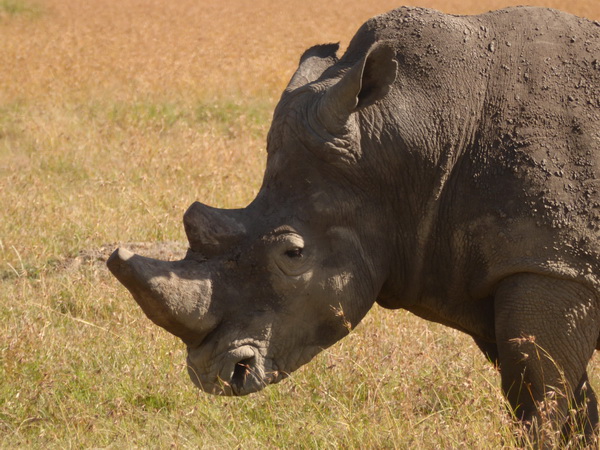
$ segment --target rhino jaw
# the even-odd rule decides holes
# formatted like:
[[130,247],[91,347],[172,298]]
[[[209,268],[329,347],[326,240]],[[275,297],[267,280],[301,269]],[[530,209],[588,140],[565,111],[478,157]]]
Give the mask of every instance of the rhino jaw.
[[119,248],[107,259],[107,266],[112,273],[130,292],[149,319],[184,341],[187,345],[198,345],[202,340],[217,324],[218,320],[208,313],[212,290],[211,281],[201,263],[193,260],[169,261],[162,261],[137,255],[124,248]]

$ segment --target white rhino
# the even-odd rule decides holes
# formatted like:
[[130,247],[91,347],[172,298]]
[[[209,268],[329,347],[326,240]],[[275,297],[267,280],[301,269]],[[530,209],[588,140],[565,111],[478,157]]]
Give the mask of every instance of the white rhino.
[[[376,301],[385,308],[400,308],[470,334],[485,354],[499,367],[504,391],[518,418],[534,424],[548,413],[568,436],[580,425],[589,438],[598,423],[597,403],[585,369],[600,339],[600,25],[556,10],[518,7],[474,16],[452,16],[425,9],[401,8],[368,20],[358,31],[341,59],[336,57],[337,45],[320,45],[307,50],[275,110],[267,145],[268,156],[263,185],[255,200],[243,210],[221,210],[195,202],[183,216],[190,249],[183,261],[163,262],[118,249],[107,262],[111,271],[131,292],[149,318],[187,343],[189,374],[197,387],[214,394],[245,395],[279,381],[353,329]],[[544,411],[548,394],[558,399],[553,412]],[[579,408],[577,419],[567,419],[569,406]]]

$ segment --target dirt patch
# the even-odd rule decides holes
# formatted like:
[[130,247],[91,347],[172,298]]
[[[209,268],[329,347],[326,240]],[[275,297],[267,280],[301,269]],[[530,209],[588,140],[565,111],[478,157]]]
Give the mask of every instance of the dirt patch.
[[64,270],[71,271],[80,269],[83,266],[94,266],[106,268],[106,261],[115,249],[122,247],[140,255],[162,260],[170,261],[182,259],[185,255],[188,248],[188,244],[183,242],[169,241],[164,242],[139,242],[117,243],[106,244],[98,248],[82,250],[77,257],[66,259],[62,265]]

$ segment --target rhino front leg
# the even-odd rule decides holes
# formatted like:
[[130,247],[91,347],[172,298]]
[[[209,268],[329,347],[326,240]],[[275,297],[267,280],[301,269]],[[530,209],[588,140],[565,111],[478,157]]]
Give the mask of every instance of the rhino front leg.
[[594,436],[599,422],[598,409],[598,405],[596,395],[589,382],[587,372],[585,372],[574,393],[574,402],[577,407],[577,414],[569,417],[569,419],[563,428],[563,434],[565,438],[570,435],[583,431],[588,441]]
[[598,300],[595,294],[586,287],[572,281],[529,273],[511,276],[500,283],[495,296],[495,322],[498,354],[503,390],[517,417],[529,425],[534,440],[543,446],[556,441],[558,434],[569,440],[582,432],[588,441],[595,440],[595,429],[598,423],[597,402],[587,378],[586,367],[593,353],[599,334]]
[[499,368],[499,363],[498,348],[496,342],[490,342],[473,336],[474,341],[478,347],[483,353],[486,358],[497,368]]

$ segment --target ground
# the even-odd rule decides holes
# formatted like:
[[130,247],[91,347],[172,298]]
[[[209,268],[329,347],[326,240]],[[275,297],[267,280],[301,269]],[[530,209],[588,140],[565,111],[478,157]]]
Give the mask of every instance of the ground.
[[[275,447],[426,448],[494,448],[515,446],[514,430],[504,408],[497,374],[465,335],[418,319],[405,312],[374,309],[357,330],[288,379],[253,396],[237,399],[214,398],[196,390],[186,376],[184,345],[151,323],[104,266],[103,259],[117,246],[126,244],[139,253],[169,259],[185,253],[182,213],[195,199],[219,207],[244,207],[259,189],[265,160],[265,138],[274,105],[305,48],[315,44],[340,41],[343,49],[365,19],[400,5],[397,1],[364,2],[357,0],[278,2],[268,0],[213,2],[153,0],[137,1],[0,0],[0,448],[99,447],[271,448]],[[522,2],[518,1],[436,0],[404,3],[431,7],[454,13],[475,13]],[[598,20],[600,12],[597,0],[527,2],[556,7]],[[592,383],[599,389],[597,362],[591,364]]]

